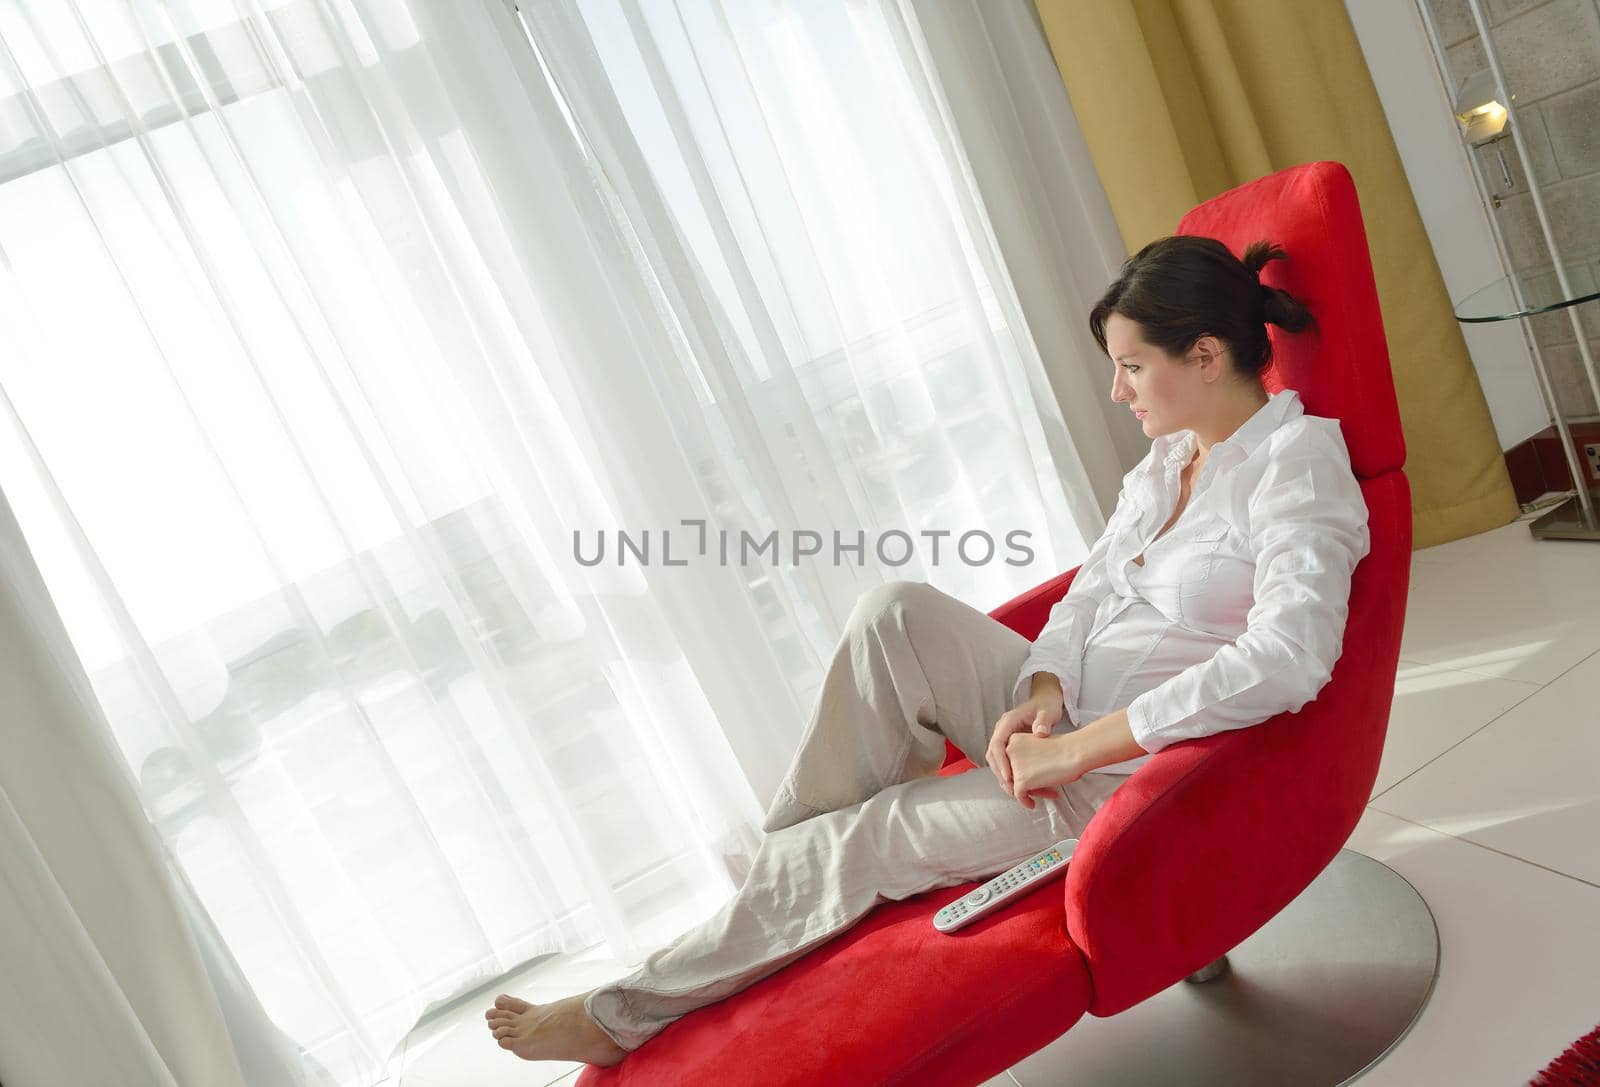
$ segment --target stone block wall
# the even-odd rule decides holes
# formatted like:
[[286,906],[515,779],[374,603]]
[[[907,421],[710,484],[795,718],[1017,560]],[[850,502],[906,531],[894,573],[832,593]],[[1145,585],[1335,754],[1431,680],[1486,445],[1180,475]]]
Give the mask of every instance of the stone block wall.
[[[1594,0],[1484,0],[1485,15],[1532,161],[1522,163],[1510,138],[1476,149],[1481,173],[1496,200],[1491,210],[1499,222],[1513,264],[1532,295],[1555,291],[1551,259],[1528,191],[1527,174],[1531,170],[1541,189],[1567,273],[1574,288],[1593,290],[1600,281],[1600,4]],[[1600,413],[1585,377],[1572,323],[1564,311],[1535,317],[1531,324],[1564,414],[1570,419]],[[1487,66],[1483,47],[1466,0],[1426,0],[1446,50],[1452,93],[1474,72]],[[1600,361],[1600,300],[1577,306],[1582,331],[1595,358]],[[1497,153],[1503,155],[1512,182],[1506,183]]]

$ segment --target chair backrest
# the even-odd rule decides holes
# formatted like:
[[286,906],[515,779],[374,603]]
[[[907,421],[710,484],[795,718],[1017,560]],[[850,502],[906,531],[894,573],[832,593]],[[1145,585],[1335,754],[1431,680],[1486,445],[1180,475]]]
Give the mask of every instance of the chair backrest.
[[1367,241],[1353,179],[1343,164],[1324,160],[1289,168],[1224,193],[1192,209],[1180,222],[1177,233],[1215,237],[1240,256],[1249,244],[1262,239],[1282,245],[1289,259],[1270,262],[1262,272],[1263,282],[1289,292],[1308,305],[1317,321],[1316,330],[1294,335],[1269,325],[1274,360],[1262,380],[1269,391],[1295,388],[1308,414],[1339,419],[1356,475],[1366,479],[1403,466],[1406,453]]

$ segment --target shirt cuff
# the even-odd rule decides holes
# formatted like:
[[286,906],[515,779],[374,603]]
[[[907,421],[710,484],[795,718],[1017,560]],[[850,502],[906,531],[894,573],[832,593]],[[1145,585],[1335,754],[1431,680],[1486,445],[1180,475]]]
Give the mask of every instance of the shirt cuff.
[[1075,696],[1068,691],[1067,682],[1057,670],[1046,665],[1025,665],[1014,688],[1011,708],[1019,705],[1028,698],[1031,692],[1031,678],[1035,673],[1044,672],[1055,675],[1063,690],[1063,713],[1060,725],[1067,730],[1076,730],[1082,726],[1074,700]]
[[1024,665],[1013,690],[1012,708],[1030,697],[1032,675],[1043,672],[1055,676],[1062,689],[1063,703],[1070,717],[1072,706],[1075,695],[1064,669],[1046,662],[1029,662]]
[[1031,690],[1031,676],[1037,672],[1049,672],[1050,669],[1043,667],[1035,667],[1025,664],[1014,687],[1012,700],[1008,709],[1018,706],[1030,696]]
[[1168,746],[1168,741],[1160,735],[1155,722],[1151,718],[1151,704],[1155,689],[1138,695],[1128,706],[1127,717],[1134,740],[1147,752],[1153,754]]

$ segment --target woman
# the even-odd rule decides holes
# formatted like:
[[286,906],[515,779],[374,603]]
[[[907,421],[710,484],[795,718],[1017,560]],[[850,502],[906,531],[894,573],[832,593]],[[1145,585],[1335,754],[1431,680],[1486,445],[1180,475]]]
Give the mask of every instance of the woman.
[[[1112,400],[1129,405],[1153,440],[1150,454],[1127,475],[1112,518],[1034,644],[989,617],[923,583],[892,582],[863,594],[848,622],[793,763],[766,816],[765,838],[743,887],[717,914],[683,934],[622,980],[545,1006],[502,995],[485,1015],[495,1039],[521,1057],[614,1065],[679,1016],[744,989],[854,924],[877,903],[992,876],[1063,838],[1076,837],[1127,774],[1169,743],[1251,725],[1302,706],[1325,685],[1341,652],[1351,573],[1368,550],[1367,513],[1336,421],[1305,415],[1292,389],[1269,396],[1259,380],[1271,357],[1266,322],[1296,333],[1312,324],[1309,312],[1290,295],[1260,284],[1260,269],[1283,249],[1258,241],[1239,260],[1214,239],[1179,235],[1154,241],[1132,257],[1090,315],[1091,330],[1113,362]],[[947,737],[980,769],[939,777]]]

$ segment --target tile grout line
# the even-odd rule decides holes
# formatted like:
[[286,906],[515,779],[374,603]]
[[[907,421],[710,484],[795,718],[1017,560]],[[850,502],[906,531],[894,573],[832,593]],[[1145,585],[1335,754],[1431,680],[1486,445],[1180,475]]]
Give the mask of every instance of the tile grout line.
[[1465,666],[1449,661],[1430,662],[1400,658],[1401,662],[1409,664],[1415,668],[1461,672],[1484,678],[1538,688],[1548,685],[1565,674],[1565,670],[1548,681],[1516,678],[1498,673]]
[[1544,688],[1535,688],[1473,731],[1430,758],[1425,762],[1369,799],[1368,803],[1369,807],[1388,793],[1424,770],[1479,732],[1495,723],[1508,713],[1538,693]]
[[1430,832],[1507,858],[1596,889],[1600,891],[1600,885],[1589,880],[1505,851],[1478,841],[1460,836],[1382,809],[1373,809],[1380,814]]
[[1447,662],[1430,662],[1402,657],[1397,659],[1398,663],[1409,665],[1413,668],[1435,671],[1440,670],[1465,673],[1473,676],[1527,686],[1538,689],[1554,681],[1559,675],[1548,681],[1525,680],[1495,673],[1462,666]]
[[[1539,685],[1489,720],[1383,790],[1368,800],[1369,807],[1383,796],[1430,766],[1456,748],[1495,723],[1515,709],[1600,653],[1600,649],[1596,649],[1573,664],[1546,683]],[[1448,669],[1455,671],[1467,671],[1462,669]],[[1502,677],[1483,677],[1488,678],[1506,678]],[[1513,680],[1509,682],[1523,682]]]

